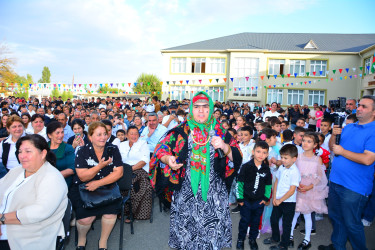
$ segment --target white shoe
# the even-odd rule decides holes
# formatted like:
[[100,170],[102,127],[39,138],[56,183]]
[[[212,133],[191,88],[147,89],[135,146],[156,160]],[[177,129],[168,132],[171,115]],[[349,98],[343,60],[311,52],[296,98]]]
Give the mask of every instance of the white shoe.
[[368,220],[363,219],[361,220],[363,225],[364,226],[366,227],[371,226],[372,223],[367,221]]

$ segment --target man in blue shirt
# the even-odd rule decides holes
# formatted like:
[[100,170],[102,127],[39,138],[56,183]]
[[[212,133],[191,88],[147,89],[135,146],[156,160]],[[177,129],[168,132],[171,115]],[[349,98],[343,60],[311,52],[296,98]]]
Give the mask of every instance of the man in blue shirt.
[[70,137],[74,136],[74,133],[69,125],[68,126],[67,119],[68,121],[66,114],[64,113],[60,113],[58,116],[58,122],[62,123],[64,126],[64,136],[63,141],[66,142],[67,142]]
[[[333,245],[327,246],[319,246],[318,250],[331,249],[341,250],[346,248],[347,238],[351,242],[353,249],[366,249],[366,241],[361,217],[370,194],[371,195],[374,176],[375,156],[375,96],[364,96],[360,101],[357,110],[356,115],[358,119],[357,123],[347,125],[342,129],[335,125],[329,143],[330,148],[335,155],[332,164],[332,168],[330,176],[330,182],[328,202],[328,213],[333,225],[333,232],[331,238]],[[340,145],[335,145],[336,136],[341,134]]]
[[147,141],[150,153],[151,157],[153,153],[156,145],[160,140],[162,136],[166,133],[168,129],[164,126],[158,123],[158,117],[156,113],[153,112],[148,114],[148,121],[147,126],[143,131],[140,137],[140,139],[146,140]]

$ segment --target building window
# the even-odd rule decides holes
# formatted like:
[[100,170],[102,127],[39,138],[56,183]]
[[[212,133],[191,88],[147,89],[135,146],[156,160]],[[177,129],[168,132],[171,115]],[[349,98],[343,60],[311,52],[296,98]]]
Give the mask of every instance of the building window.
[[314,103],[317,103],[319,105],[324,105],[325,97],[325,91],[309,91],[308,98],[308,104],[309,106],[313,106]]
[[191,73],[205,73],[206,69],[206,58],[192,58],[191,61],[192,61],[191,68]]
[[223,92],[224,87],[209,87],[208,93],[211,97],[214,102],[217,100],[220,102],[224,102],[224,90]]
[[288,103],[286,104],[291,105],[298,104],[303,105],[304,93],[304,91],[302,90],[288,90],[288,97],[287,99]]
[[370,59],[372,58],[369,58],[365,59],[365,74],[369,74],[371,71],[371,61]]
[[170,93],[172,101],[173,100],[177,100],[181,101],[181,100],[185,99],[185,97],[186,91],[185,86],[171,86]]
[[257,58],[234,58],[234,68],[232,77],[234,77],[233,88],[233,96],[257,96],[258,91],[259,59]]
[[216,74],[225,74],[225,58],[212,58],[210,59],[211,73]]
[[281,89],[268,89],[267,92],[267,103],[273,103],[271,102],[281,103],[282,105],[283,97],[283,90]]
[[172,58],[172,67],[171,72],[174,73],[186,73],[186,58],[180,57],[176,58]]
[[[313,72],[316,72],[316,76],[321,76],[325,77],[326,75],[327,65],[327,61],[323,60],[311,60],[310,65],[310,76],[313,76]],[[322,71],[322,74],[320,74],[320,71]]]
[[280,60],[270,59],[269,62],[268,75],[280,75],[284,74],[284,70],[285,60]]
[[304,60],[290,60],[290,74],[293,75],[297,74],[297,76],[305,76],[305,69],[306,61]]

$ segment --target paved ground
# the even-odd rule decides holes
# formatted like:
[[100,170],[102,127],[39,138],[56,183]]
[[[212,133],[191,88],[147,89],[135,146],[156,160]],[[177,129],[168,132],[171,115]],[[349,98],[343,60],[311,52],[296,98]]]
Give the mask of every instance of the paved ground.
[[[168,245],[169,225],[169,213],[165,212],[160,213],[156,200],[155,205],[154,219],[153,223],[146,221],[135,221],[134,224],[135,234],[131,235],[130,232],[130,225],[125,224],[124,231],[124,249],[137,250],[170,250]],[[310,249],[317,249],[318,245],[322,244],[326,245],[330,243],[330,237],[332,230],[328,217],[325,216],[324,220],[317,222],[317,233],[315,236],[311,236],[312,246]],[[98,242],[100,234],[100,221],[98,220],[95,224],[94,230],[91,230],[88,235],[88,241],[86,249],[91,250],[98,249]],[[118,220],[110,237],[108,247],[110,250],[119,248],[119,222]],[[370,227],[366,227],[365,230],[367,242],[367,246],[369,250],[375,249],[375,224]],[[233,245],[232,249],[235,249],[235,244],[237,239],[238,229],[238,223],[240,218],[240,214],[232,214],[233,230]],[[270,236],[269,234],[264,234],[257,240],[260,250],[270,249],[269,247],[262,244],[262,240]],[[72,232],[67,249],[71,250],[75,249],[74,240],[74,228],[72,228]],[[295,234],[295,250],[298,244],[303,240],[303,235],[299,233],[300,227]],[[246,240],[245,249],[250,249],[247,241]],[[352,249],[348,243],[347,248]]]

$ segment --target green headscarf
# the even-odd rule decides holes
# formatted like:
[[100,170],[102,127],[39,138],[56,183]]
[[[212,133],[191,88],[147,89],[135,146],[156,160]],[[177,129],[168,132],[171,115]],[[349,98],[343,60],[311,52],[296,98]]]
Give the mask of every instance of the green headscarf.
[[[217,122],[216,121],[213,116],[214,106],[213,102],[211,98],[206,92],[200,91],[192,98],[190,105],[190,112],[187,118],[187,122],[189,126],[191,134],[195,141],[199,143],[207,143],[204,145],[199,145],[193,141],[192,148],[192,152],[190,161],[191,169],[191,184],[194,195],[196,196],[199,187],[199,183],[201,183],[202,197],[203,201],[207,201],[207,194],[209,187],[210,161],[210,142],[207,142],[209,140],[209,131],[214,129]],[[194,118],[192,113],[193,109],[193,98],[198,95],[202,95],[203,94],[208,98],[209,102],[209,113],[208,120],[204,123],[198,123]]]

